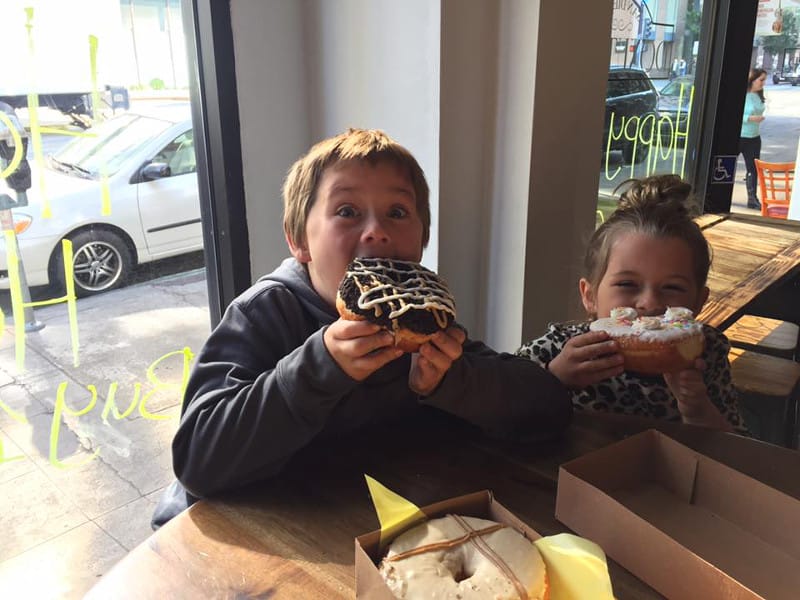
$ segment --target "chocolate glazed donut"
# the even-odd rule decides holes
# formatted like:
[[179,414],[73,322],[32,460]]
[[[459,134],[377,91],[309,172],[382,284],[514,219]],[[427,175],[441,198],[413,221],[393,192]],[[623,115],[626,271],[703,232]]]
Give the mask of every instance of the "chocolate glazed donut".
[[396,346],[407,352],[414,352],[437,332],[450,326],[455,320],[455,302],[445,283],[437,274],[417,263],[385,258],[357,258],[349,264],[338,290],[336,305],[342,318],[350,320],[366,320],[375,323],[393,333]]

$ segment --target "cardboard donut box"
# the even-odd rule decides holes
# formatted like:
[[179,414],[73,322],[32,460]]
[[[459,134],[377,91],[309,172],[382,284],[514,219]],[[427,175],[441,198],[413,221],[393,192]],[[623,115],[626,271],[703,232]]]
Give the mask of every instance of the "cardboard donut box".
[[[664,596],[677,599],[800,599],[800,501],[699,453],[652,429],[567,462],[560,467],[555,517],[577,534],[598,543],[608,556]],[[490,519],[510,525],[533,541],[541,536],[493,499],[489,490],[446,500],[420,509],[431,519],[453,513]],[[356,598],[368,600],[393,600],[393,596],[378,572],[380,531],[374,531],[355,538]]]
[[576,533],[599,544],[608,556],[666,597],[680,599],[800,599],[800,501],[701,454],[654,430],[649,430],[561,465],[555,517]]
[[[483,491],[449,499],[419,508],[431,519],[453,514],[463,515],[487,519],[506,524],[520,532],[532,542],[542,536],[526,525],[494,499],[490,491]],[[381,559],[381,554],[379,546],[380,531],[377,530],[355,538],[355,559],[356,597],[365,600],[394,600],[394,596],[386,585],[376,566]]]

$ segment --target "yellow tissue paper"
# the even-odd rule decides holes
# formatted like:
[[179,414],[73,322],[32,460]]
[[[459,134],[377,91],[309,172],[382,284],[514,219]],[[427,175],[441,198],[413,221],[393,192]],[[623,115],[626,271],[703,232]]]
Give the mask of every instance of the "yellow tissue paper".
[[604,552],[596,543],[572,534],[563,533],[558,535],[543,537],[534,542],[545,560],[550,586],[550,600],[574,600],[585,599],[610,600],[614,598]]
[[369,476],[364,475],[378,516],[381,527],[380,544],[381,548],[399,532],[412,524],[422,521],[427,517],[417,506],[393,492]]

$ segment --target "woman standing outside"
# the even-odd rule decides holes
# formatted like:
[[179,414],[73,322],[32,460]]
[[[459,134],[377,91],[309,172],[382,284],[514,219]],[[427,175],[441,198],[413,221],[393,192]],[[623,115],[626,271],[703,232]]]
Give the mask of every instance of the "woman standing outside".
[[760,157],[761,146],[760,125],[764,119],[763,115],[765,108],[763,88],[767,77],[766,70],[755,68],[749,70],[748,81],[748,87],[745,102],[742,126],[740,136],[739,151],[744,158],[746,169],[747,207],[760,210],[761,206],[757,196],[757,174],[754,160]]

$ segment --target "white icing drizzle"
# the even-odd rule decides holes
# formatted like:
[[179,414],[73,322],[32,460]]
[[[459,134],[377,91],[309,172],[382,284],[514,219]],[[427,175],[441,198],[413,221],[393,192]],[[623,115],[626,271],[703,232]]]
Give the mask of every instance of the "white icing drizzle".
[[414,262],[380,258],[357,258],[350,264],[345,276],[352,278],[361,293],[357,303],[358,307],[363,310],[373,310],[376,316],[380,316],[385,309],[389,312],[388,319],[395,320],[410,310],[415,309],[430,310],[440,328],[446,328],[448,321],[446,312],[456,319],[455,302],[444,282],[437,274]]

